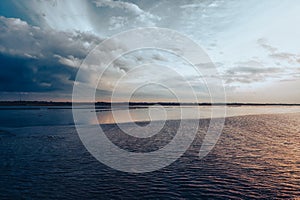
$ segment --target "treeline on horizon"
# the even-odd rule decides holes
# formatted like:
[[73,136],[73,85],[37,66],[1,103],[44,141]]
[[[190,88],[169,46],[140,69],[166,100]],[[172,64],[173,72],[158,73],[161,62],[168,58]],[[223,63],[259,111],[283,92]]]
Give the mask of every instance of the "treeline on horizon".
[[[185,103],[173,102],[128,102],[130,103],[124,102],[97,102],[93,103],[85,102],[77,102],[73,104],[80,105],[89,105],[94,104],[97,106],[102,106],[119,105],[140,106],[151,106],[155,105],[170,106],[194,106],[198,105],[203,106],[218,106],[218,105],[222,106],[226,105],[227,106],[300,106],[300,104],[282,103],[240,103],[236,102],[232,103],[233,102],[227,103],[210,103],[206,102],[200,103],[191,103],[183,102]],[[73,102],[66,102],[44,101],[0,101],[0,106],[72,106]]]

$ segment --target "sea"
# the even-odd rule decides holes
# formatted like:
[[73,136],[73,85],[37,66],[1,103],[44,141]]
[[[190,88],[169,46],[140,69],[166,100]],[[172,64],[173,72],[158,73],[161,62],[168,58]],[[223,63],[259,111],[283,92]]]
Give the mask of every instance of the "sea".
[[[183,155],[169,165],[154,171],[143,173],[132,173],[117,170],[97,160],[84,146],[75,128],[71,106],[0,106],[0,199],[300,199],[300,106],[236,106],[226,107],[226,113],[219,107],[213,108],[220,111],[214,118],[225,117],[224,126],[214,147],[203,159],[198,156],[205,134],[209,126],[212,106],[187,106],[183,107],[171,106],[137,107],[127,110],[120,108],[113,110],[102,108],[81,107],[81,113],[94,113],[97,118],[84,118],[76,122],[80,125],[98,125],[102,127],[106,135],[114,144],[127,151],[136,152],[150,152],[162,148],[171,141],[181,121],[193,122],[196,120],[199,125],[197,133],[190,146]],[[164,127],[155,135],[148,138],[136,138],[123,133],[117,124],[125,124],[130,127],[135,125],[146,126],[150,120],[158,124],[164,119]],[[191,115],[182,116],[180,108]],[[200,113],[197,120],[194,113]]]

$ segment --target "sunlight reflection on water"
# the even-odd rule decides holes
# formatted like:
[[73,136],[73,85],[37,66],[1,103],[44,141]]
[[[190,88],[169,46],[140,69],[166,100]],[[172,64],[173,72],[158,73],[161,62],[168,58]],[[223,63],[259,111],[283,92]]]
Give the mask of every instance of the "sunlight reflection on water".
[[[151,109],[151,119],[150,117],[148,108],[138,108],[134,109],[130,109],[130,119],[126,114],[126,110],[122,110],[122,109],[114,111],[118,117],[118,121],[114,117],[112,111],[105,111],[97,110],[98,121],[89,120],[90,124],[102,124],[123,123],[130,122],[151,121],[149,120],[155,121],[164,119],[164,116],[161,115],[159,110]],[[221,117],[223,116],[221,107],[216,106],[185,106],[181,107],[173,106],[166,106],[165,109],[167,116],[167,120],[188,119],[197,119],[200,114],[200,118],[211,118],[211,110],[213,109],[220,110],[215,117]],[[226,117],[240,116],[247,115],[268,114],[289,113],[293,113],[300,112],[300,106],[228,106],[226,109]],[[184,109],[190,115],[186,116],[181,116],[181,109]]]

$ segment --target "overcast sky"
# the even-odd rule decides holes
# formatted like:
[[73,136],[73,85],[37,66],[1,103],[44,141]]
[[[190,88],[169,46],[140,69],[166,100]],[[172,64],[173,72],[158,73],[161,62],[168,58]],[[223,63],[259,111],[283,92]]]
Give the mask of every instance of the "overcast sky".
[[[300,103],[300,25],[300,2],[295,0],[263,0],[236,1],[228,0],[201,0],[195,1],[175,0],[149,1],[145,0],[127,1],[97,0],[1,0],[0,8],[0,100],[17,100],[20,96],[24,100],[71,100],[72,89],[78,68],[89,52],[102,41],[122,31],[140,27],[157,27],[170,28],[188,36],[198,43],[206,52],[214,63],[219,73],[217,77],[223,79],[228,102],[267,102]],[[124,92],[133,85],[137,85],[149,80],[169,83],[184,93],[185,88],[176,77],[164,70],[163,64],[178,69],[192,84],[196,91],[200,101],[208,101],[204,87],[201,81],[195,81],[194,73],[188,65],[175,56],[164,52],[145,50],[127,55],[117,60],[105,74],[98,86],[97,100],[107,100],[111,93],[117,80],[136,66],[148,63],[153,64],[136,72],[135,76],[130,76],[121,84]],[[157,85],[150,85],[141,89],[140,93],[134,94],[135,100],[150,101],[163,100],[172,101],[172,95]],[[87,80],[94,81],[92,73],[87,74]],[[199,68],[205,71],[206,65]]]

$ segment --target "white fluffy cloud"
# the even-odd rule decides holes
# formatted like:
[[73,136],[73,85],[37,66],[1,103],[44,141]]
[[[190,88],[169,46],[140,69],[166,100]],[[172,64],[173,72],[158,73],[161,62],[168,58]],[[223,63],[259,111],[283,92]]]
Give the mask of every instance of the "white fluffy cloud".
[[51,29],[41,29],[40,27],[32,26],[26,22],[16,18],[7,18],[0,16],[0,22],[1,26],[0,39],[1,39],[0,48],[1,53],[31,58],[44,58],[44,59],[53,57],[54,55],[58,55],[63,57],[71,55],[75,58],[84,58],[89,51],[102,40],[98,37],[91,34],[77,31],[75,32],[68,32],[58,31]]
[[[126,15],[130,14],[134,15],[134,18],[141,22],[148,24],[146,25],[150,25],[154,26],[155,25],[155,21],[160,20],[160,17],[154,15],[149,12],[145,11],[135,4],[130,2],[119,1],[109,0],[94,0],[95,5],[98,7],[108,7],[112,9],[119,9],[125,11]],[[119,22],[121,18],[123,20],[124,18],[117,17],[117,18],[113,16],[110,20],[114,20],[118,19]],[[119,28],[123,27],[120,25],[123,25],[119,23]]]

